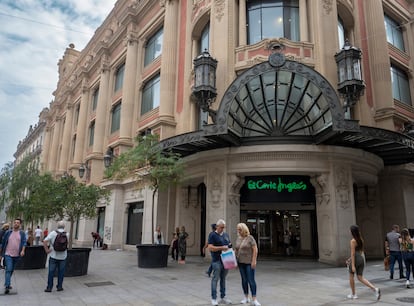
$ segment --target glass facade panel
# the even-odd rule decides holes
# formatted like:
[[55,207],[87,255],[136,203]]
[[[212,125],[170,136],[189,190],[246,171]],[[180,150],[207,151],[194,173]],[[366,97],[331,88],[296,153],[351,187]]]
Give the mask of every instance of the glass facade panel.
[[143,89],[142,96],[141,115],[142,115],[159,106],[160,100],[160,77],[158,74],[156,77],[152,79],[147,82]]
[[394,66],[391,66],[391,78],[392,86],[393,98],[403,103],[410,105],[412,105],[410,89],[408,75],[407,77],[407,73],[400,69]]
[[161,55],[162,49],[163,33],[163,29],[160,29],[156,34],[149,39],[145,49],[144,65],[146,66],[159,56]]
[[403,36],[401,25],[391,18],[385,14],[384,18],[385,26],[386,31],[387,41],[399,49],[403,51],[405,51],[404,45]]
[[120,128],[120,123],[121,107],[121,103],[117,103],[113,108],[112,112],[111,129],[111,133],[113,133],[119,130]]
[[114,92],[116,92],[122,89],[124,76],[125,67],[125,63],[118,68],[118,69],[116,73],[115,81],[115,85]]

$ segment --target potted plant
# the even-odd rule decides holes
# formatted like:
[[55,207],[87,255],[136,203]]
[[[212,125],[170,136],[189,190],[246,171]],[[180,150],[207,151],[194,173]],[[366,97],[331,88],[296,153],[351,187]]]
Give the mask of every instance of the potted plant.
[[67,258],[66,263],[65,276],[77,276],[86,275],[88,270],[89,254],[92,248],[73,248],[73,241],[74,223],[81,218],[94,218],[97,214],[97,210],[96,203],[102,199],[108,202],[109,191],[101,187],[92,184],[88,185],[77,181],[72,175],[65,175],[60,179],[55,181],[54,188],[54,200],[52,201],[54,208],[54,216],[58,217],[62,220],[66,220],[70,222],[70,227]]
[[[136,138],[137,145],[118,156],[112,164],[106,171],[107,178],[123,179],[129,177],[134,177],[138,188],[148,186],[152,191],[151,214],[151,231],[154,231],[154,208],[155,196],[159,190],[165,190],[169,185],[178,183],[183,171],[183,165],[179,155],[169,151],[163,151],[159,143],[158,135],[148,134],[150,135],[138,136]],[[138,255],[138,266],[144,268],[166,267],[168,260],[168,252],[169,244],[159,245],[154,244],[154,238],[151,232],[152,244],[141,244],[137,245]]]

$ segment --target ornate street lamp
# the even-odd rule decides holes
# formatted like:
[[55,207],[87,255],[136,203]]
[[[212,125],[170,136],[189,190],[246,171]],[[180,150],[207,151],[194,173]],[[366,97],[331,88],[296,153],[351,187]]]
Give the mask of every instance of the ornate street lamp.
[[107,151],[104,156],[104,164],[106,168],[110,167],[113,159],[113,150],[112,148],[108,148]]
[[216,86],[216,76],[217,60],[211,57],[207,49],[193,60],[195,77],[193,90],[193,94],[196,98],[199,106],[203,111],[208,112],[214,123],[216,118],[216,111],[210,109],[211,104],[213,103],[217,95]]
[[89,168],[87,164],[83,164],[79,167],[78,171],[79,177],[82,179],[87,171],[89,170]]
[[363,94],[365,86],[362,76],[361,67],[361,55],[362,53],[360,49],[351,45],[348,40],[346,40],[344,46],[339,52],[335,54],[335,58],[338,69],[338,91],[344,99],[345,118],[350,120],[350,114],[351,108],[355,106],[356,103]]

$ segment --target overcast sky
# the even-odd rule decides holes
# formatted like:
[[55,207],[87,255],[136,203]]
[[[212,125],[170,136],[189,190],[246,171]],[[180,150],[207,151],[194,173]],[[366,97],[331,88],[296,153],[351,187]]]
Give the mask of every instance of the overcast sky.
[[56,88],[58,75],[57,68],[57,63],[70,43],[74,44],[76,50],[82,50],[114,6],[116,0],[0,0],[0,144],[0,169],[9,161],[14,161],[13,155],[16,151],[18,142],[26,137],[30,126],[37,124],[40,111],[53,100],[53,92]]

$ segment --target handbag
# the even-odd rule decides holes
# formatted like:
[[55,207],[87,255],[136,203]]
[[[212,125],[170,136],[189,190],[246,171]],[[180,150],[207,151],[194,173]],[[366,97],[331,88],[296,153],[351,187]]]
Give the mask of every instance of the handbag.
[[222,252],[220,256],[224,267],[226,270],[233,269],[237,267],[237,262],[234,250],[232,249],[228,249],[230,250],[224,251]]
[[389,271],[390,265],[390,257],[389,255],[385,257],[384,260],[384,269],[385,271]]

